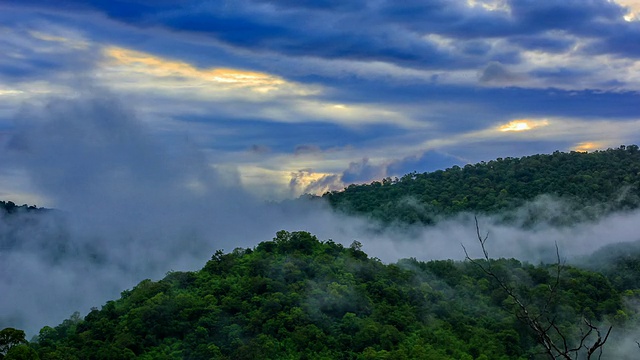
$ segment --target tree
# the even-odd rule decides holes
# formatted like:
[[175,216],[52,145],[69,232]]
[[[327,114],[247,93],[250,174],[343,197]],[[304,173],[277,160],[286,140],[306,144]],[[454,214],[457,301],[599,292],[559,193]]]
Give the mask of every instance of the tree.
[[3,358],[11,348],[17,345],[22,344],[26,344],[25,336],[25,332],[21,330],[13,328],[6,328],[0,331],[0,358]]
[[501,274],[493,266],[494,261],[490,257],[486,248],[489,232],[485,236],[481,235],[477,217],[475,217],[476,234],[482,250],[484,260],[472,259],[462,244],[466,260],[477,266],[484,273],[498,285],[512,303],[516,317],[530,329],[536,340],[542,347],[550,359],[560,359],[569,360],[586,358],[591,359],[594,354],[598,354],[598,360],[612,329],[611,325],[603,334],[598,327],[585,317],[581,318],[583,323],[580,327],[580,335],[575,338],[569,337],[567,329],[559,325],[557,320],[558,316],[552,310],[553,305],[557,298],[563,265],[561,261],[557,244],[556,245],[556,255],[555,272],[552,285],[548,285],[546,293],[541,297],[536,305],[526,302],[523,297],[518,291],[510,278]]
[[7,353],[3,360],[36,360],[40,359],[36,351],[27,345],[23,344],[19,344],[11,348]]

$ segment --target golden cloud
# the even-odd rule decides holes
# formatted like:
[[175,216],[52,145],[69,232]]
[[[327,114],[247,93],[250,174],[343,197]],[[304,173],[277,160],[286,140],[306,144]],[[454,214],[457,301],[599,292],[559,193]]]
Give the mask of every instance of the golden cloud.
[[640,10],[640,0],[614,0],[614,2],[622,6],[627,8],[627,13],[622,17],[627,21],[639,20]]
[[587,152],[596,150],[604,148],[604,144],[601,142],[580,142],[573,147],[572,150],[580,152]]
[[71,48],[81,50],[89,48],[89,44],[87,41],[49,34],[37,31],[30,31],[29,35],[36,39],[49,42],[54,42],[61,43]]
[[498,127],[498,130],[502,132],[517,132],[531,130],[535,128],[549,125],[548,120],[536,120],[522,119],[518,119],[502,125]]
[[188,83],[183,85],[189,85],[200,87],[208,85],[230,89],[237,88],[246,89],[260,93],[267,93],[285,88],[300,88],[294,84],[286,81],[279,77],[265,73],[225,68],[216,68],[200,69],[186,62],[166,59],[161,57],[146,53],[118,47],[109,47],[104,50],[107,61],[106,65],[113,71],[118,71],[176,82]]
[[[165,58],[144,52],[112,46],[103,49],[104,59],[97,75],[115,88],[142,93],[146,96],[158,95],[190,100],[192,104],[190,109],[196,112],[198,108],[197,101],[207,100],[201,103],[205,112],[209,100],[219,101],[219,108],[224,110],[233,101],[239,100],[260,103],[260,105],[246,107],[245,116],[266,118],[284,122],[318,121],[339,123],[349,126],[356,126],[372,123],[387,123],[414,128],[427,126],[407,116],[397,109],[387,109],[374,104],[329,103],[312,97],[323,90],[319,86],[296,83],[268,73],[226,68],[199,68],[187,62]],[[264,101],[275,99],[280,101]]]

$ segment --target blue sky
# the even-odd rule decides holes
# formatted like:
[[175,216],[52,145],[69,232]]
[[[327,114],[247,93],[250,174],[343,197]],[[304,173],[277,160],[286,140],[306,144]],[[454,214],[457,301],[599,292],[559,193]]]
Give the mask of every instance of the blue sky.
[[[640,0],[511,0],[301,1],[285,0],[183,1],[161,0],[113,1],[3,1],[0,5],[0,162],[0,199],[56,206],[55,202],[39,190],[38,181],[15,153],[21,151],[19,133],[33,124],[31,113],[35,109],[44,123],[53,103],[80,98],[88,93],[108,97],[129,114],[170,154],[175,147],[194,149],[205,162],[263,198],[278,199],[297,196],[305,192],[321,193],[357,183],[503,157],[574,150],[589,151],[639,142],[640,132]],[[52,126],[42,135],[65,138],[84,135]],[[78,152],[61,151],[47,161],[72,161]],[[114,158],[94,154],[92,162],[109,161]],[[64,117],[87,113],[69,111]]]

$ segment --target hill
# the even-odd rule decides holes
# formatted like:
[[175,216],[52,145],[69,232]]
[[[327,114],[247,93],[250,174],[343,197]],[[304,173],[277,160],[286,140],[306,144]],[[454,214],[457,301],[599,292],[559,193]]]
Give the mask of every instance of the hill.
[[[322,196],[331,206],[344,212],[365,215],[386,223],[395,222],[433,224],[438,218],[464,211],[489,214],[503,213],[506,221],[510,220],[508,212],[545,195],[554,200],[560,200],[563,204],[563,216],[548,220],[560,224],[593,219],[605,213],[635,209],[640,206],[640,152],[635,144],[591,153],[579,152],[544,154],[514,158],[509,157],[431,172],[419,173],[414,172],[393,180],[389,178],[362,185],[351,185],[341,191],[328,192]],[[529,223],[546,214],[531,211]]]
[[[55,328],[45,327],[29,346],[43,359],[467,359],[531,359],[541,351],[534,334],[520,320],[514,303],[476,264],[469,262],[403,260],[395,264],[384,264],[363,252],[358,242],[347,248],[330,240],[320,241],[309,233],[280,231],[272,241],[265,241],[250,249],[237,249],[230,253],[216,252],[199,272],[171,272],[161,281],[144,280],[132,289],[123,292],[121,298],[94,309],[83,319],[76,314]],[[578,341],[583,317],[596,322],[614,323],[622,328],[633,312],[625,308],[622,295],[601,274],[568,266],[563,269],[558,280],[560,290],[549,297],[548,291],[555,282],[556,267],[552,265],[532,265],[512,259],[490,260],[490,266],[527,301],[531,311],[551,318],[571,346]]]

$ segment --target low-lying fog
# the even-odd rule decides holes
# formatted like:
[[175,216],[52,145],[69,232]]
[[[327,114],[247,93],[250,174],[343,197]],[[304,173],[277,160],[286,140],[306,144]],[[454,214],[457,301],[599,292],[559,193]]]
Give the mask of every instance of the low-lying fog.
[[[346,245],[357,239],[369,255],[390,263],[405,256],[419,259],[464,259],[461,243],[475,256],[480,256],[472,214],[462,214],[431,227],[391,227],[381,230],[379,226],[363,219],[336,213],[320,203],[293,202],[284,207],[257,200],[237,185],[236,175],[216,171],[198,151],[189,147],[164,144],[152,135],[131,113],[109,95],[95,94],[72,100],[59,99],[42,108],[24,110],[16,124],[16,132],[0,152],[0,161],[25,171],[34,187],[55,205],[57,211],[0,216],[0,328],[11,326],[26,330],[30,338],[44,325],[55,326],[75,311],[85,314],[93,307],[98,307],[145,278],[160,279],[170,270],[193,270],[201,268],[216,249],[232,250],[237,247],[251,247],[262,241],[271,239],[278,230],[306,230],[325,240],[330,238]],[[587,254],[606,244],[639,240],[635,226],[640,222],[640,212],[602,216],[599,221],[561,228],[540,223],[526,230],[516,225],[506,225],[494,218],[480,217],[482,233],[489,232],[488,248],[492,257],[512,257],[533,262],[555,260],[555,242],[565,258]],[[534,204],[537,208],[552,212],[564,208],[555,201],[542,197]]]

